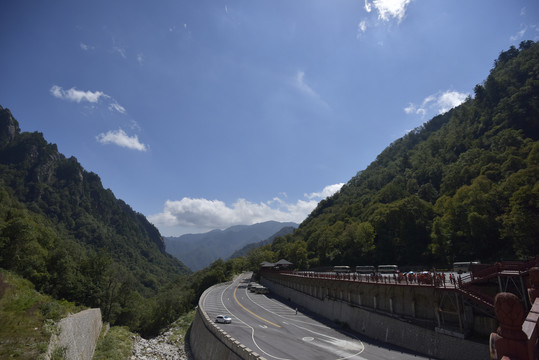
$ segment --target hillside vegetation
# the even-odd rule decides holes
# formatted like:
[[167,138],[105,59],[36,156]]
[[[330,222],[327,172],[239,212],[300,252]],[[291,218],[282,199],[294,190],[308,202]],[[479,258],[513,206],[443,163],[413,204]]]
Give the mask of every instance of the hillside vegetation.
[[79,310],[74,304],[66,301],[57,301],[48,296],[41,294],[35,290],[33,284],[17,275],[0,269],[0,358],[37,359],[43,359],[48,347],[50,335],[58,331],[54,322],[59,320],[70,312],[75,312]]
[[[165,245],[157,229],[141,214],[135,212],[123,201],[115,198],[111,190],[104,189],[98,176],[84,170],[74,157],[66,158],[58,152],[56,145],[47,143],[41,133],[20,132],[19,125],[8,110],[0,107],[0,267],[14,272],[31,281],[38,290],[59,299],[66,299],[90,307],[100,307],[105,320],[115,324],[128,325],[131,329],[149,333],[154,332],[175,316],[189,309],[194,301],[193,292],[189,288],[170,294],[166,289],[173,283],[183,284],[190,271],[179,261],[165,252]],[[192,295],[184,297],[178,296],[187,292]]]
[[301,268],[339,264],[353,265],[391,263],[402,265],[447,265],[454,261],[480,260],[485,262],[503,259],[522,259],[539,254],[539,44],[526,41],[501,53],[487,79],[474,88],[475,96],[447,113],[437,116],[388,146],[365,170],[358,173],[335,195],[319,203],[317,207],[292,235],[280,238],[258,252],[271,259],[286,258]]

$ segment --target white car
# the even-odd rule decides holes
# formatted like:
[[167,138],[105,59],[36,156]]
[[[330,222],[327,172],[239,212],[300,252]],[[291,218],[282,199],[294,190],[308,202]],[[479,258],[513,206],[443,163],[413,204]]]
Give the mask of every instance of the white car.
[[228,316],[224,315],[218,315],[215,320],[216,323],[219,323],[230,324],[232,319]]

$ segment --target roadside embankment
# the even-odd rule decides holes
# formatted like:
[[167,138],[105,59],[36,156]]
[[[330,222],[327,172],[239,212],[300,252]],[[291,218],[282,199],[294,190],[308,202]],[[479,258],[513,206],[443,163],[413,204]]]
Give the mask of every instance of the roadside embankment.
[[49,357],[57,349],[61,349],[66,360],[91,360],[93,356],[102,326],[101,310],[98,308],[85,310],[62,319],[58,324],[59,334],[52,336],[49,346]]

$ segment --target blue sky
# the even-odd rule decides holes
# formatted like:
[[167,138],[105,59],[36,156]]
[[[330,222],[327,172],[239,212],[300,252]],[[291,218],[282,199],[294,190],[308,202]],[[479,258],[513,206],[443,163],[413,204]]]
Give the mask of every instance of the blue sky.
[[86,169],[100,175],[103,185],[151,220],[165,236],[202,232],[238,224],[249,224],[269,220],[301,222],[321,199],[329,195],[374,160],[383,149],[410,130],[463,101],[486,78],[500,52],[525,40],[539,40],[539,1],[503,0],[353,0],[121,1],[43,1],[5,0],[0,3],[0,105],[10,109],[24,131],[39,131],[66,156],[75,156]]

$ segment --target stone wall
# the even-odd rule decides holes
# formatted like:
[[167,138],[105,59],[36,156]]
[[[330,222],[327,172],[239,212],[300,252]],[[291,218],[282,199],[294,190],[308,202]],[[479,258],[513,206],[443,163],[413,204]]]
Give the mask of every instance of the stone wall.
[[273,292],[330,320],[345,323],[353,330],[372,338],[441,359],[453,360],[478,359],[488,359],[489,351],[487,341],[483,344],[451,336],[435,331],[430,327],[420,326],[422,320],[431,325],[434,317],[434,307],[436,303],[433,289],[415,289],[416,293],[411,291],[410,288],[355,284],[348,287],[344,284],[327,284],[319,280],[315,283],[307,283],[298,278],[279,281],[277,276],[262,277],[261,283],[266,286]]

